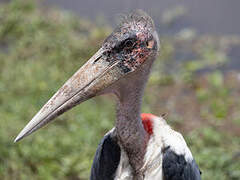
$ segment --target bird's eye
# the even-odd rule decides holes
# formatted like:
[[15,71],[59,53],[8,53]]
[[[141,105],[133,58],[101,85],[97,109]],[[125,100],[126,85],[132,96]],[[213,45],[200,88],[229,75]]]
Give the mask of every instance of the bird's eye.
[[132,40],[126,40],[125,45],[126,48],[131,48],[133,45],[134,44]]
[[146,42],[147,48],[152,49],[154,46],[154,40],[151,40]]

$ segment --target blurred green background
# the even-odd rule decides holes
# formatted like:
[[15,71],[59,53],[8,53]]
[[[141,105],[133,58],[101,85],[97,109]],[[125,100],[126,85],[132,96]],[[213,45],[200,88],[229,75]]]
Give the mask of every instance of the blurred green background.
[[[14,144],[13,140],[23,127],[64,82],[98,49],[105,38],[111,33],[112,29],[108,24],[101,20],[92,22],[68,12],[52,8],[45,8],[38,6],[33,1],[22,1],[18,0],[0,6],[0,180],[29,179],[37,179],[41,180],[52,179],[88,179],[91,165],[97,145],[104,134],[114,126],[115,114],[114,101],[111,96],[97,97],[82,104],[61,116],[47,127],[18,143]],[[240,36],[230,34],[225,36],[209,35],[200,35],[189,29],[185,29],[180,32],[170,36],[166,35],[161,36],[162,49],[160,55],[156,61],[145,92],[143,107],[143,112],[149,112],[157,115],[166,114],[168,123],[183,134],[202,172],[202,180],[237,180],[240,176],[240,78],[240,72],[236,70],[225,70],[224,68],[231,60],[228,50],[235,46],[240,46]],[[181,56],[181,61],[178,61],[179,54],[190,54],[190,56]]]

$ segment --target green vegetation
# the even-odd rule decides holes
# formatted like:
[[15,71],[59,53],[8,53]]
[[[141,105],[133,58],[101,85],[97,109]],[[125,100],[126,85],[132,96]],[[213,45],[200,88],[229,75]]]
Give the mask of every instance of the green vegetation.
[[[0,6],[0,180],[29,179],[88,179],[91,165],[97,145],[105,133],[113,127],[115,114],[114,103],[113,99],[107,96],[95,98],[84,103],[58,118],[55,122],[33,135],[16,144],[13,143],[14,138],[23,127],[64,82],[98,49],[106,36],[112,31],[106,24],[97,25],[65,12],[49,9],[48,10],[37,8],[33,2],[25,1],[14,1],[9,4]],[[225,37],[195,36],[190,39],[179,34],[174,37],[162,37],[162,52],[155,65],[145,94],[143,112],[151,112],[158,115],[167,113],[166,118],[170,124],[184,135],[201,169],[204,180],[237,180],[240,176],[240,103],[239,99],[240,91],[239,75],[235,72],[224,73],[216,69],[229,61],[226,50],[229,45],[239,43],[239,37]],[[193,59],[179,63],[175,55],[178,49],[194,53]],[[206,68],[212,70],[205,73],[200,72]]]

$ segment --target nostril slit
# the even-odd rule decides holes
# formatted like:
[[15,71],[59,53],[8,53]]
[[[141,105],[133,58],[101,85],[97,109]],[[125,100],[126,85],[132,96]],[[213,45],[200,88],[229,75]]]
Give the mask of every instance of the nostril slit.
[[93,64],[94,64],[103,56],[100,56],[94,60]]

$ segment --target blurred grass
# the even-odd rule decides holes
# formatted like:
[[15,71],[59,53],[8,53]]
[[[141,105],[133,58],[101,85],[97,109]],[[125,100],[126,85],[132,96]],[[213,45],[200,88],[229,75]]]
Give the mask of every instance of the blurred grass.
[[[0,155],[0,180],[19,179],[88,179],[91,165],[97,145],[105,133],[113,127],[115,117],[114,101],[110,98],[98,97],[84,103],[58,118],[55,122],[19,143],[13,145],[13,139],[23,127],[52,95],[100,46],[105,37],[111,32],[111,28],[105,24],[97,25],[66,12],[53,9],[41,9],[32,1],[14,1],[0,7]],[[154,67],[145,95],[143,111],[158,114],[168,112],[167,120],[170,124],[183,133],[203,173],[203,179],[210,180],[219,180],[240,179],[240,153],[239,149],[240,143],[239,135],[240,115],[239,111],[240,103],[238,99],[240,92],[240,88],[237,84],[236,72],[228,75],[219,71],[218,67],[223,65],[229,61],[225,50],[231,38],[235,42],[237,38],[199,37],[188,39],[179,35],[175,37],[162,37],[162,52]],[[194,58],[180,63],[175,63],[175,54],[185,43],[185,49],[195,53]],[[200,75],[197,73],[207,67],[213,70]]]

